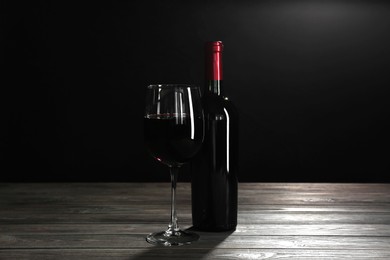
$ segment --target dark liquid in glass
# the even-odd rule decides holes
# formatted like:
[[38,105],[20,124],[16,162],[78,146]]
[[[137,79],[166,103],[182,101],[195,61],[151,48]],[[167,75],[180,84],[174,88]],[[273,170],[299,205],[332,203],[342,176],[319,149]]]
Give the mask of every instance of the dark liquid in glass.
[[144,118],[144,130],[145,144],[152,156],[161,162],[169,166],[179,166],[190,160],[198,151],[201,147],[203,135],[201,130],[203,122],[201,118],[193,118],[193,120],[189,117],[185,115],[183,116],[179,116],[175,114],[155,114],[153,115],[149,115]]

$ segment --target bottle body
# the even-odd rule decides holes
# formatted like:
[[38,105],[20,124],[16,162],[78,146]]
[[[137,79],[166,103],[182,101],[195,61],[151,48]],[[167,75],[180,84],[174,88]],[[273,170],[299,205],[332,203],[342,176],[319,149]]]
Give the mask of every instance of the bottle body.
[[238,156],[239,146],[238,134],[239,129],[238,114],[235,107],[227,98],[222,95],[222,77],[216,79],[206,80],[207,84],[202,98],[205,120],[205,137],[201,150],[191,164],[192,192],[192,212],[193,226],[195,229],[207,231],[220,231],[235,230],[237,223],[237,203],[238,197],[237,190]]

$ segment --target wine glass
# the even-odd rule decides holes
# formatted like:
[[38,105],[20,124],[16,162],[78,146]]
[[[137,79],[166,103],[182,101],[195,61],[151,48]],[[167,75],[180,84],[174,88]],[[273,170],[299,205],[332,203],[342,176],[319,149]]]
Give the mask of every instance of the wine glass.
[[185,84],[157,84],[147,86],[145,114],[144,117],[144,132],[145,144],[151,154],[156,160],[169,167],[171,178],[171,218],[167,230],[149,234],[146,239],[149,243],[165,245],[165,246],[189,244],[199,239],[199,235],[192,232],[181,230],[178,224],[175,203],[177,175],[181,166],[192,158],[200,149],[203,141],[204,133],[204,122],[203,113],[200,96],[200,90],[197,86]]

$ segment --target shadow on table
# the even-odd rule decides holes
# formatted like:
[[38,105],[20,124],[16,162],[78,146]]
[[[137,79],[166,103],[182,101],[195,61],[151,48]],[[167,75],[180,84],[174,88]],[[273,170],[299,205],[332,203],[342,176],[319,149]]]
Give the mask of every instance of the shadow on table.
[[205,257],[211,253],[215,249],[227,238],[235,231],[223,232],[205,232],[194,230],[193,227],[185,230],[196,232],[200,236],[199,240],[189,245],[167,247],[163,246],[156,246],[145,248],[146,250],[130,258],[132,259],[185,259],[201,259]]

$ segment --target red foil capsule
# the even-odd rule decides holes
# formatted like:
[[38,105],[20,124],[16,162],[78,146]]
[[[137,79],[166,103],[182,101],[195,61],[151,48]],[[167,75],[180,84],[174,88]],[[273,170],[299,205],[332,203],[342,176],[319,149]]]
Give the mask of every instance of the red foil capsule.
[[221,80],[223,79],[222,56],[223,49],[223,45],[222,41],[211,41],[213,42],[208,42],[205,44],[206,62],[206,80]]

